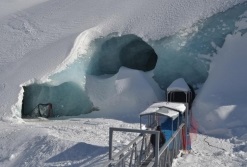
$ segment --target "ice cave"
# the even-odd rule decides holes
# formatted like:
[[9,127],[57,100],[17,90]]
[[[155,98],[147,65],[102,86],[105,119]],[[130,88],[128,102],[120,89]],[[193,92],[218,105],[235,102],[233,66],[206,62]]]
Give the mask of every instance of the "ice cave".
[[[69,68],[62,72],[51,76],[51,80],[59,84],[54,86],[52,83],[40,84],[34,84],[23,87],[24,91],[24,95],[22,107],[22,117],[32,117],[39,104],[53,104],[53,111],[52,116],[56,117],[59,116],[74,116],[88,113],[95,109],[92,102],[88,96],[88,92],[85,90],[83,76],[79,73],[85,71],[84,76],[93,75],[97,76],[104,75],[113,75],[118,73],[120,68],[124,67],[145,72],[153,70],[155,68],[158,57],[153,48],[140,38],[134,35],[125,35],[119,37],[111,36],[104,39],[97,39],[91,43],[91,48],[95,48],[94,52],[90,56],[91,58],[87,65],[80,63],[85,60],[79,59],[69,66]],[[65,78],[72,75],[76,78],[81,77],[81,79],[75,81],[74,79],[70,80],[69,79],[65,82],[60,83],[60,78]]]
[[[87,78],[91,76],[110,80],[109,78],[118,78],[117,76],[122,66],[129,69],[142,71],[141,75],[146,75],[150,76],[150,72],[152,73],[151,77],[153,81],[158,84],[161,89],[165,90],[170,83],[176,79],[182,77],[188,83],[196,88],[203,84],[207,78],[210,68],[210,64],[213,57],[217,51],[217,48],[222,46],[227,35],[241,31],[236,27],[236,23],[242,18],[241,16],[246,9],[245,5],[238,5],[226,11],[215,15],[209,18],[202,20],[191,27],[187,29],[183,29],[175,34],[166,37],[162,37],[158,40],[144,40],[136,35],[130,34],[113,33],[103,37],[99,37],[91,40],[86,52],[82,54],[78,53],[78,55],[73,62],[69,64],[62,70],[49,76],[49,82],[41,84],[35,83],[23,86],[24,92],[23,96],[22,113],[22,117],[30,116],[34,108],[41,103],[53,103],[53,116],[74,116],[89,113],[95,109],[96,103],[90,96],[90,93],[86,86],[91,84]],[[142,97],[144,101],[148,97]],[[112,79],[111,83],[117,81]]]
[[158,57],[154,50],[150,45],[145,42],[140,38],[134,35],[124,35],[119,37],[111,36],[107,37],[103,39],[96,39],[95,42],[98,46],[96,44],[96,49],[92,56],[92,59],[90,63],[88,68],[87,73],[95,75],[112,74],[116,74],[121,66],[133,69],[144,71],[149,71],[154,69],[157,61]]

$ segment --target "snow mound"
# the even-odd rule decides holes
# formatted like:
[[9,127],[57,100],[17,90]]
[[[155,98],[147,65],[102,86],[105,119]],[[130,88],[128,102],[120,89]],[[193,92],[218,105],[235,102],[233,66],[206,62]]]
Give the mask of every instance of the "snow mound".
[[120,118],[126,121],[132,121],[139,122],[139,113],[149,106],[155,102],[159,101],[164,100],[165,96],[165,92],[160,89],[158,85],[149,75],[142,71],[130,69],[125,67],[121,67],[118,73],[110,77],[104,78],[101,76],[87,76],[87,80],[85,88],[89,95],[90,99],[94,104],[100,111],[85,115],[87,118],[87,115],[92,116],[99,117],[116,118]]

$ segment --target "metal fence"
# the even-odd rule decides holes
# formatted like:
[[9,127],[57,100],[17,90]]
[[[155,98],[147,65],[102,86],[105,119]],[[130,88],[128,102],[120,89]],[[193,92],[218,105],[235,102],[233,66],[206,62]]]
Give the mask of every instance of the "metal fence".
[[[177,157],[182,149],[186,149],[186,140],[184,140],[185,130],[185,125],[183,122],[173,134],[171,138],[159,149],[159,135],[160,135],[158,131],[148,130],[127,129],[121,128],[110,128],[109,152],[109,161],[103,166],[108,167],[138,167],[142,166],[153,167],[171,167],[173,159]],[[140,133],[140,135],[130,142],[130,143],[117,153],[113,156],[113,145],[112,141],[113,137],[113,131],[132,132],[136,133]],[[150,141],[150,135],[155,133],[156,143],[155,148],[152,148]]]
[[[159,134],[160,135],[158,131],[148,130],[129,129],[121,128],[110,128],[109,149],[109,161],[103,166],[108,167],[137,167],[142,166],[151,155],[152,157],[152,149],[151,151],[152,146],[150,144],[150,136],[151,134],[155,134],[158,143],[159,138]],[[113,137],[113,132],[115,131],[128,132],[139,133],[140,135],[133,140],[126,146],[121,150],[114,155],[113,154],[113,145],[112,141]],[[159,145],[157,145],[157,149],[155,153],[158,155],[158,149]],[[158,162],[158,156],[156,156],[156,158],[154,161]]]

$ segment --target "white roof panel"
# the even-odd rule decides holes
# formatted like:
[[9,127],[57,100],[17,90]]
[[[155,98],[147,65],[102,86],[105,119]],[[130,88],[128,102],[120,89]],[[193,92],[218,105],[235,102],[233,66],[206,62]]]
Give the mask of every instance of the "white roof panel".
[[175,111],[165,108],[160,108],[162,109],[159,109],[156,113],[166,116],[167,116],[173,119],[173,120],[177,118],[179,115],[179,113]]
[[140,116],[155,114],[155,113],[158,114],[170,117],[171,118],[174,120],[175,119],[179,116],[179,112],[175,111],[165,108],[149,108],[147,109],[141,113],[140,112]]
[[184,113],[186,111],[186,107],[184,103],[167,102],[166,102],[160,102],[152,104],[149,108],[168,108],[172,110],[178,111],[182,113]]
[[184,113],[186,111],[186,107],[185,104],[181,103],[162,102],[158,102],[160,103],[155,103],[150,106],[145,110],[141,113],[140,112],[140,116],[146,115],[150,115],[155,113],[167,116],[173,119],[173,120],[178,117],[179,113],[179,112]]
[[171,84],[167,89],[168,92],[175,91],[189,92],[190,90],[189,86],[188,85],[183,78],[180,78],[176,80],[171,83]]

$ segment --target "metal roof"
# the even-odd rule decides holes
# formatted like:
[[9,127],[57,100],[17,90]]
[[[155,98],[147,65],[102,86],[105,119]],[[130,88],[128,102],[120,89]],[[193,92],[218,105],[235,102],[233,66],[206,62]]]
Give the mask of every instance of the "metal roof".
[[170,117],[171,118],[174,120],[175,119],[179,116],[179,112],[183,113],[186,111],[186,107],[185,104],[181,103],[164,102],[158,102],[160,103],[155,103],[148,107],[147,109],[140,113],[140,116],[156,114],[158,114]]

